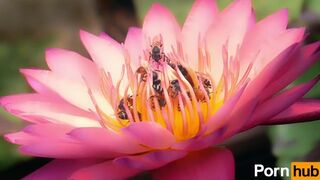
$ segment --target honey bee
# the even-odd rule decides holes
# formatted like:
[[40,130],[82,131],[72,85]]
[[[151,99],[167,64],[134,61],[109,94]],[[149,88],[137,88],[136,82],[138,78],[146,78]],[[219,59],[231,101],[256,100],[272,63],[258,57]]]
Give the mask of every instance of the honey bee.
[[159,63],[161,59],[163,62],[167,62],[167,64],[173,68],[176,66],[171,62],[171,61],[165,54],[163,51],[163,47],[162,40],[158,41],[154,41],[151,45],[151,51],[149,52],[150,56],[149,57],[149,62],[152,58],[153,61],[154,59],[154,61]]
[[140,74],[140,77],[141,81],[146,82],[147,81],[147,77],[148,77],[147,71],[144,67],[140,66],[137,70],[137,72],[136,70],[137,74]]
[[152,81],[152,86],[155,91],[157,94],[161,94],[163,93],[163,89],[161,85],[161,81],[158,76],[157,72],[152,72],[153,76],[152,74],[153,83]]
[[204,77],[200,75],[199,74],[198,78],[200,82],[203,86],[205,90],[205,92],[202,91],[204,90],[202,90],[198,87],[199,88],[194,88],[194,90],[197,100],[201,102],[205,102],[206,101],[205,97],[205,93],[206,93],[210,100],[210,94],[212,89],[212,85],[211,81]]
[[200,88],[195,88],[194,91],[196,97],[198,102],[205,102],[206,101],[205,94]]
[[177,66],[180,71],[185,78],[190,84],[193,88],[194,86],[194,84],[192,79],[186,68],[180,64],[177,65]]
[[123,120],[128,119],[127,113],[124,111],[119,111],[117,114],[119,118]]
[[149,60],[152,59],[157,62],[158,62],[162,59],[163,59],[165,55],[164,54],[163,50],[163,46],[161,42],[160,41],[157,41],[153,42],[151,46],[151,50]]
[[165,107],[166,103],[165,99],[163,95],[163,94],[161,95],[154,95],[150,97],[151,108],[154,110],[156,106],[155,105],[155,101],[157,100],[160,107],[160,108]]
[[202,82],[205,89],[211,89],[212,88],[212,84],[211,81],[205,78],[202,78]]
[[210,80],[204,77],[199,78],[201,79],[201,83],[203,84],[204,89],[205,89],[207,94],[209,97],[210,99],[210,94],[212,90],[212,84]]
[[170,85],[168,89],[168,93],[170,97],[175,98],[176,98],[178,94],[181,90],[179,83],[177,79],[173,80],[170,82]]
[[[128,119],[128,116],[125,109],[124,103],[124,99],[121,99],[118,106],[117,113],[117,114],[119,118],[125,120],[123,119]],[[131,112],[133,109],[133,100],[132,96],[128,96],[126,102],[126,104]]]
[[124,101],[125,100],[121,99],[118,106],[117,114],[119,118],[125,120],[123,119],[128,119],[128,116],[125,109],[124,105]]
[[164,107],[166,104],[165,97],[164,99],[163,89],[161,85],[161,80],[160,80],[157,72],[153,71],[152,74],[152,78],[153,82],[152,83],[152,87],[154,90],[156,94],[156,95],[151,96],[150,99],[151,103],[151,107],[154,111],[155,107],[155,100],[157,100],[159,104],[160,107]]

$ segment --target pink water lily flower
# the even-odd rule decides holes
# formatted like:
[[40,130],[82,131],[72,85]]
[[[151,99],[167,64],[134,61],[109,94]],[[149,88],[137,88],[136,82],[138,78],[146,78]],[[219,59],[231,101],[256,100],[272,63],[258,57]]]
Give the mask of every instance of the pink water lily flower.
[[320,119],[320,100],[302,98],[317,83],[319,76],[308,82],[288,88],[285,88],[295,80],[320,58],[319,42],[303,46],[305,28],[287,28],[288,18],[288,10],[281,10],[257,22],[250,0],[236,0],[220,12],[213,0],[196,0],[181,29],[173,16],[165,7],[155,3],[145,17],[142,28],[131,27],[124,43],[120,44],[105,34],[97,36],[84,31],[80,31],[80,36],[93,61],[71,51],[60,49],[47,49],[46,54],[46,61],[50,70],[22,69],[22,73],[35,92],[2,97],[1,104],[7,111],[31,123],[20,132],[4,135],[8,141],[20,145],[19,149],[22,153],[33,156],[54,158],[56,159],[25,178],[29,179],[124,179],[146,171],[150,172],[154,179],[234,179],[234,161],[231,151],[217,145],[236,134],[259,125],[290,123]]

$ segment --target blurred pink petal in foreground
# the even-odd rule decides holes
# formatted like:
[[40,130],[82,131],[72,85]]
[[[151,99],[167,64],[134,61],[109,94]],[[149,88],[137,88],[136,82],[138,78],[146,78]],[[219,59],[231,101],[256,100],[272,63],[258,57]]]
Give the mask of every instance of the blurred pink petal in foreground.
[[158,4],[154,4],[146,15],[142,28],[133,27],[129,29],[127,37],[123,46],[105,34],[97,36],[84,31],[80,32],[81,40],[91,56],[92,61],[74,52],[61,49],[49,49],[46,53],[46,60],[50,70],[23,69],[21,72],[35,92],[2,97],[0,101],[2,107],[9,112],[31,123],[21,131],[5,135],[6,140],[19,145],[20,152],[32,156],[56,158],[55,160],[30,175],[25,179],[124,179],[145,171],[151,172],[155,179],[234,179],[234,162],[231,151],[218,147],[219,143],[236,134],[259,125],[290,123],[320,119],[320,100],[302,98],[319,80],[319,75],[310,81],[290,88],[286,88],[320,58],[319,42],[309,45],[303,45],[305,28],[287,29],[288,14],[287,10],[280,10],[256,23],[250,0],[236,0],[225,9],[220,12],[213,0],[196,0],[182,28],[178,24],[170,11]]

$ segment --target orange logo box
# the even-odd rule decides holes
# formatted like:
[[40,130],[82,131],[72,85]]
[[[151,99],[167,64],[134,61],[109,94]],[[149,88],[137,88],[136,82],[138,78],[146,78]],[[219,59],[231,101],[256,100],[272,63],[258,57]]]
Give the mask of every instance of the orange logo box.
[[292,162],[291,165],[291,180],[319,180],[320,178],[320,162]]

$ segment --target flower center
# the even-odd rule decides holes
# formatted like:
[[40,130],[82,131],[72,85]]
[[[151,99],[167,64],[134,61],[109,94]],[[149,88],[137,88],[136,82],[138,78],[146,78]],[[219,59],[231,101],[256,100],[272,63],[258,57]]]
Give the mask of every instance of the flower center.
[[[233,90],[239,85],[238,76],[233,73],[229,73],[229,68],[224,68],[224,74],[219,82],[215,83],[210,74],[210,59],[207,51],[203,51],[199,46],[198,68],[195,70],[187,66],[182,50],[168,54],[164,53],[161,39],[152,42],[150,48],[144,52],[144,60],[136,71],[132,71],[129,59],[126,63],[126,69],[129,74],[129,84],[126,88],[123,96],[114,98],[109,96],[109,102],[113,102],[115,115],[114,117],[104,114],[98,107],[97,109],[100,116],[107,128],[118,130],[132,123],[136,123],[146,121],[153,121],[158,123],[173,133],[177,140],[185,140],[201,134],[205,133],[205,124],[225,101]],[[102,90],[106,91],[108,90],[119,89],[120,80],[114,89],[108,82],[111,78],[104,72],[103,77]],[[232,82],[228,80],[232,75]]]

